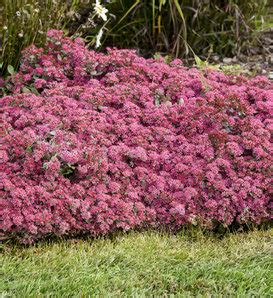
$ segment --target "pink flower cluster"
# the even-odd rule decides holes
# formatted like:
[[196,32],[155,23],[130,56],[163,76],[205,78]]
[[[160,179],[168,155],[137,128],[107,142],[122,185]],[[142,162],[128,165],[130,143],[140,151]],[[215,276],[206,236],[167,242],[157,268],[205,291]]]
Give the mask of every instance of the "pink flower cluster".
[[167,64],[162,60],[140,58],[134,51],[109,49],[107,55],[87,50],[80,39],[72,40],[62,37],[62,32],[51,30],[48,34],[48,41],[45,49],[29,48],[25,50],[20,71],[7,82],[11,93],[0,100],[1,115],[0,188],[0,228],[2,236],[19,237],[30,240],[37,239],[49,234],[59,235],[81,233],[95,235],[136,228],[165,226],[176,229],[185,224],[199,224],[210,228],[217,222],[227,226],[235,222],[250,222],[259,223],[270,219],[272,187],[272,132],[273,86],[266,78],[258,77],[251,79],[227,76],[222,73],[210,70],[204,72],[184,67],[180,59]]

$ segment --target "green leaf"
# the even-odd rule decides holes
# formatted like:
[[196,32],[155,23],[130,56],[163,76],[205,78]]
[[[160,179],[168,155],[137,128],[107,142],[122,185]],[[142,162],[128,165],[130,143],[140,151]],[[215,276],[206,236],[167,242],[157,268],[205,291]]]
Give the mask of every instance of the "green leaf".
[[28,146],[26,150],[28,152],[33,152],[33,145],[29,146]]
[[38,95],[39,95],[39,93],[35,87],[31,86],[30,89],[33,94]]
[[23,87],[22,90],[23,93],[31,93],[31,92],[27,87]]
[[7,70],[10,75],[14,74],[14,67],[12,65],[8,65]]
[[160,105],[160,101],[159,97],[156,97],[155,100],[155,105],[158,106]]

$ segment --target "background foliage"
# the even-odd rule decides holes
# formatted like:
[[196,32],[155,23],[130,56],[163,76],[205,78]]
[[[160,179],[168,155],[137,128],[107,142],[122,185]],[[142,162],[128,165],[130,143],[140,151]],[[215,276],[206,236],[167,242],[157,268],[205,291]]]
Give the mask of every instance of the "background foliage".
[[[159,51],[165,54],[171,54],[177,56],[184,56],[192,54],[191,47],[195,53],[207,56],[211,51],[224,55],[233,55],[239,51],[244,50],[257,38],[256,24],[264,24],[263,16],[266,15],[266,8],[268,4],[268,0],[214,0],[210,1],[206,0],[157,0],[131,1],[117,0],[111,2],[108,6],[109,11],[116,16],[111,23],[112,26],[107,35],[105,41],[105,45],[117,46],[124,48],[137,48],[141,50],[143,54],[149,55],[153,52]],[[89,4],[79,5],[82,16],[86,17],[90,8]],[[87,30],[80,33],[84,36],[92,32]]]
[[[183,57],[195,54],[200,56],[207,57],[213,52],[223,56],[232,56],[248,49],[253,43],[258,41],[258,28],[262,30],[269,0],[183,0],[126,0],[100,1],[109,11],[109,19],[107,23],[107,28],[104,33],[104,46],[115,46],[121,48],[137,48],[144,56],[150,56],[156,52],[169,55]],[[94,46],[92,41],[98,32],[98,26],[90,16],[94,8],[94,0],[70,0],[66,1],[58,0],[0,0],[0,65],[2,74],[18,69],[21,50],[33,42],[39,46],[45,42],[45,32],[50,28],[65,30],[68,35],[82,36],[90,46]]]
[[73,1],[47,0],[0,0],[0,51],[0,73],[4,74],[7,70],[10,74],[19,67],[20,54],[21,50],[33,43],[39,46],[44,44],[46,37],[46,32],[51,28],[62,28],[66,21],[67,12],[77,6],[78,2]]

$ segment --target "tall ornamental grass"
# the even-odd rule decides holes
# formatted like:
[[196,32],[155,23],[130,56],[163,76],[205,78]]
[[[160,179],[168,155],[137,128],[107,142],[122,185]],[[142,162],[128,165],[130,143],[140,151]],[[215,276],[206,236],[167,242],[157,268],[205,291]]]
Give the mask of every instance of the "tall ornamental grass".
[[[102,1],[107,7],[109,11],[113,16],[111,23],[104,39],[105,45],[113,45],[122,48],[137,48],[141,50],[143,54],[149,55],[155,52],[159,52],[176,56],[192,55],[193,51],[199,55],[208,56],[211,52],[216,52],[223,56],[237,54],[241,51],[245,51],[254,43],[258,42],[257,30],[257,23],[262,29],[269,4],[268,0],[191,0],[132,0],[130,1],[124,0],[109,1]],[[91,0],[80,6],[80,13],[87,18]],[[77,32],[84,37],[92,35],[93,29],[87,26]],[[70,23],[69,29],[75,30],[75,26],[73,27]]]

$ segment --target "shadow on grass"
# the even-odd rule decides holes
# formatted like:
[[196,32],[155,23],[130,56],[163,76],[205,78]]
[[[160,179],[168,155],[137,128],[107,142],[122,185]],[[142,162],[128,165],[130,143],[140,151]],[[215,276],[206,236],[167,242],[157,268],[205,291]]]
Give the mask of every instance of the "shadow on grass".
[[224,226],[218,223],[214,223],[214,227],[210,229],[204,227],[191,225],[186,225],[179,229],[175,229],[167,227],[155,228],[150,227],[134,229],[127,231],[118,230],[114,232],[104,235],[94,236],[89,233],[84,233],[82,232],[73,234],[58,236],[54,234],[49,234],[39,239],[37,239],[28,243],[24,243],[20,237],[16,236],[5,239],[1,241],[4,246],[0,248],[0,252],[7,249],[10,251],[13,247],[16,249],[31,247],[38,245],[42,245],[58,243],[65,241],[73,242],[77,243],[79,241],[94,241],[98,239],[110,240],[111,242],[115,242],[118,238],[135,233],[157,233],[160,235],[172,236],[173,235],[182,235],[191,242],[199,241],[198,240],[201,236],[212,239],[219,240],[223,240],[232,234],[248,233],[256,230],[259,231],[265,231],[271,229],[273,226],[272,220],[258,225],[253,223],[245,224],[240,224],[236,222],[227,227]]

